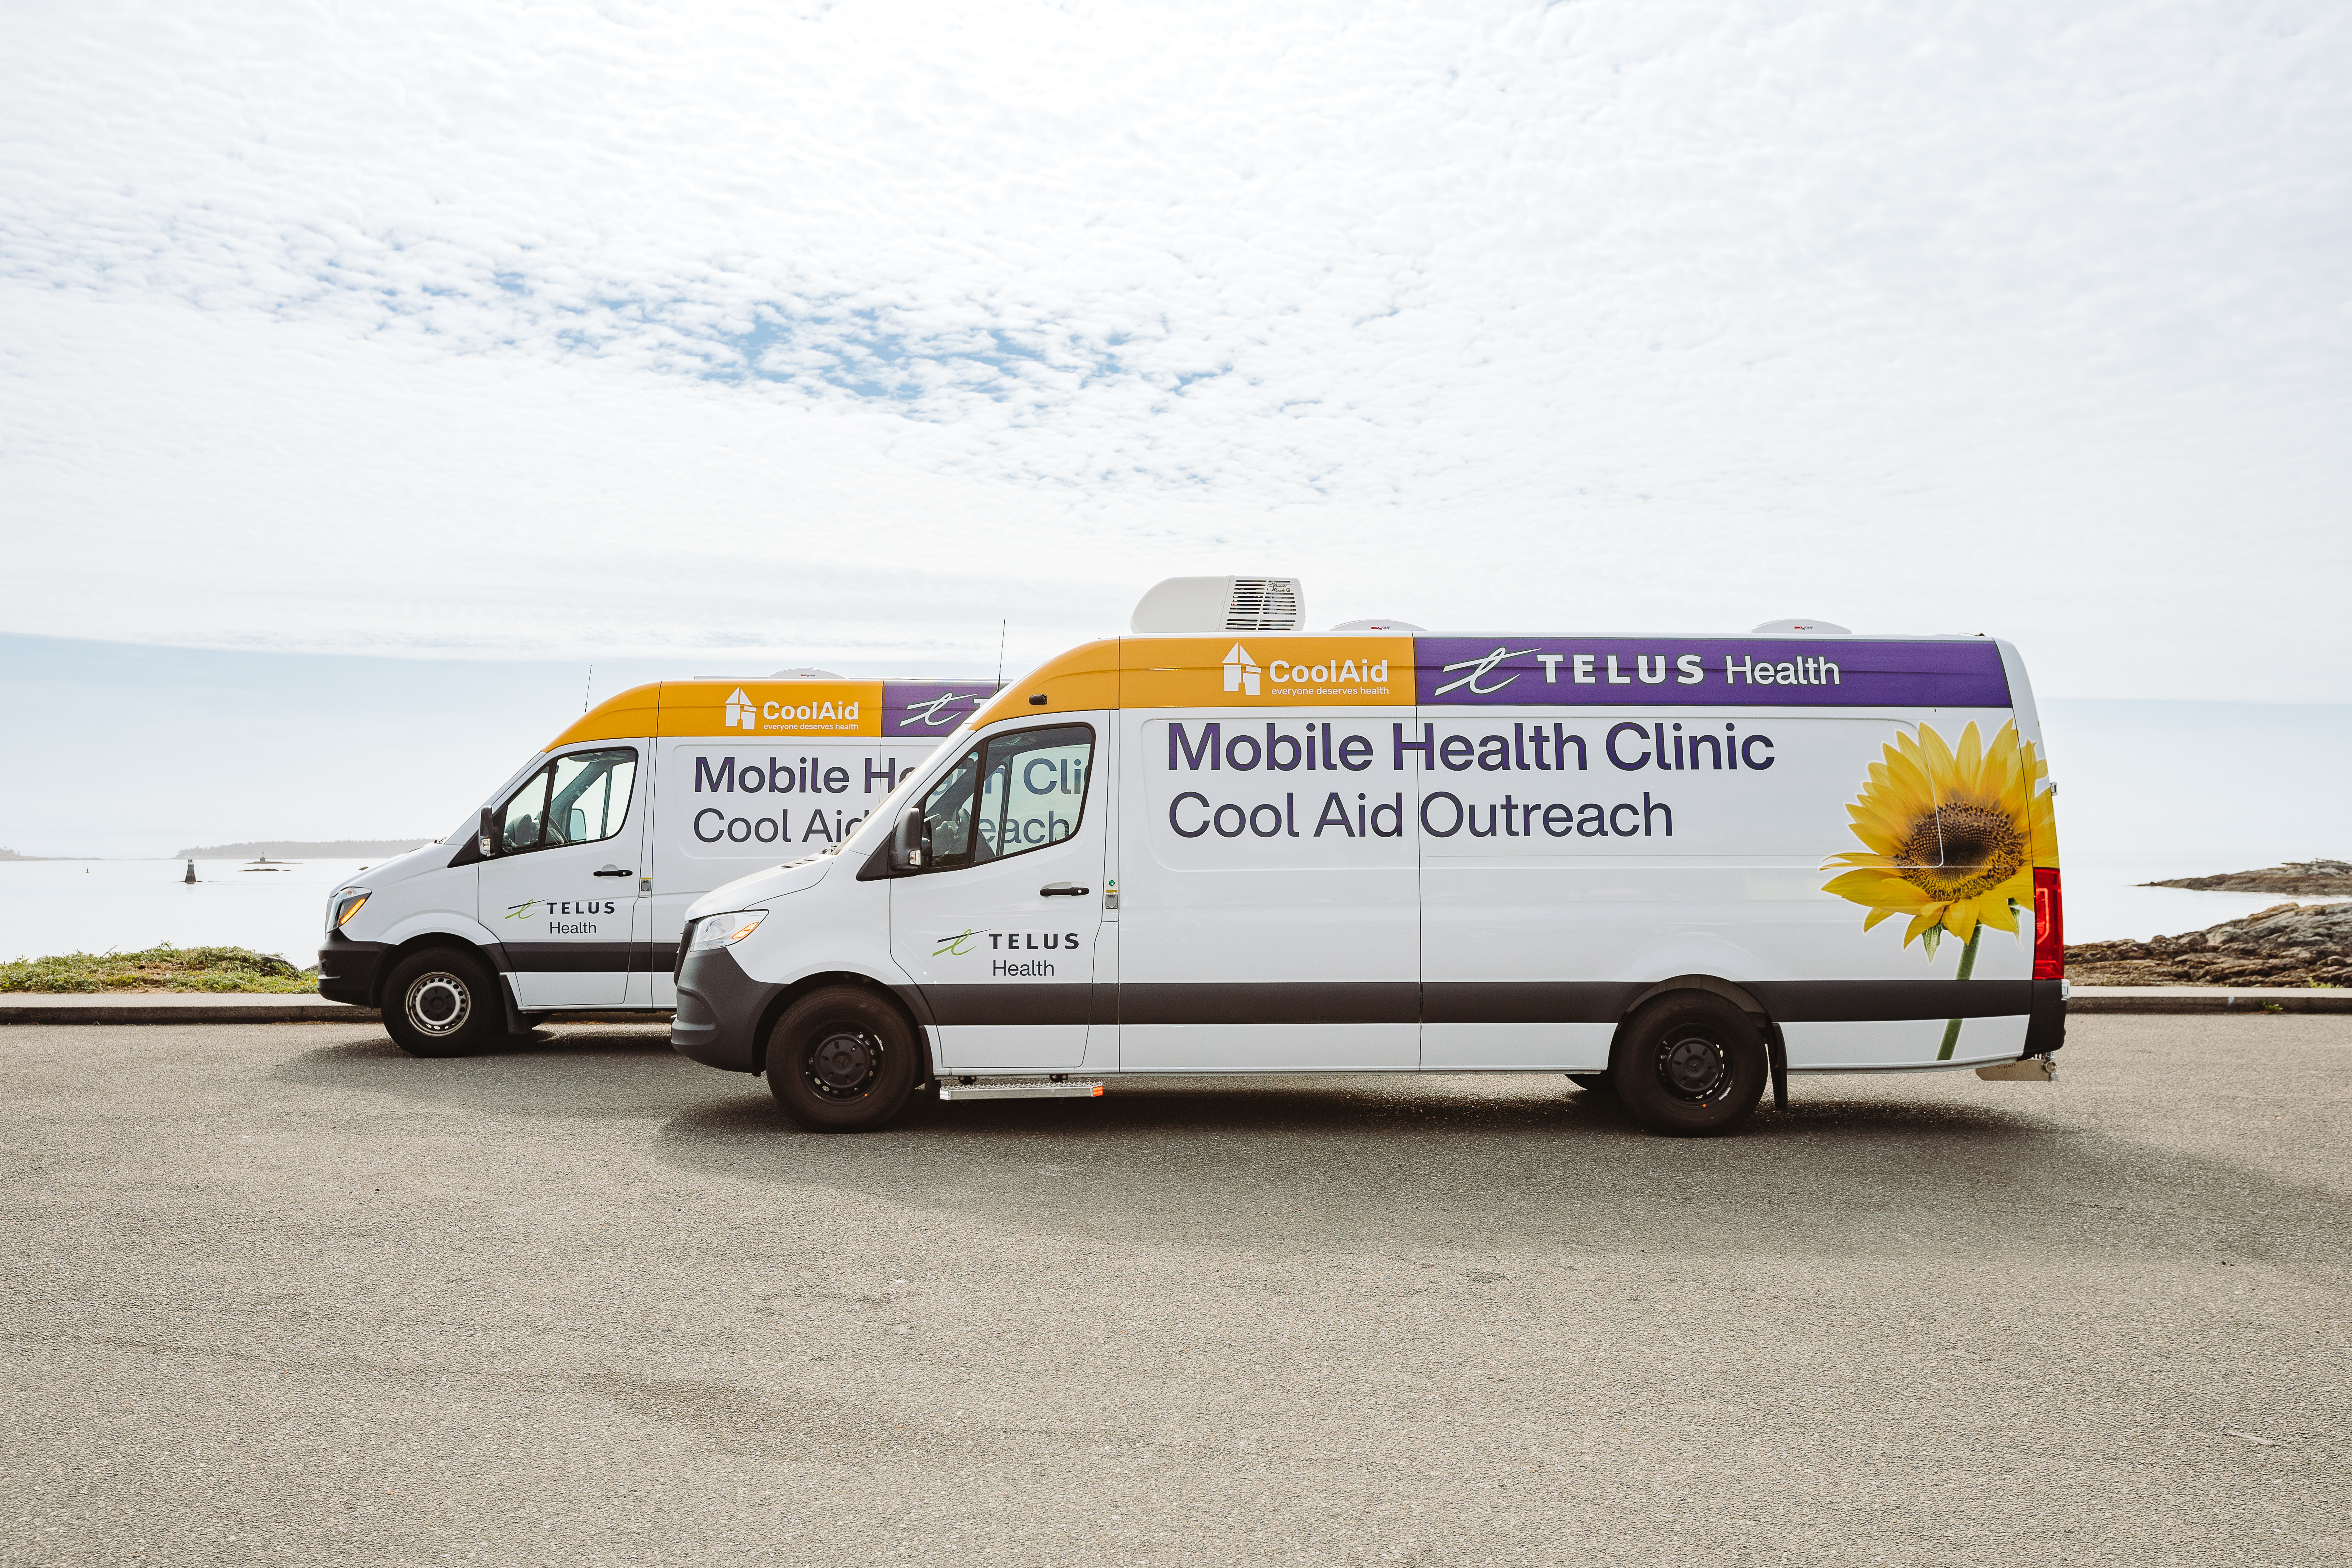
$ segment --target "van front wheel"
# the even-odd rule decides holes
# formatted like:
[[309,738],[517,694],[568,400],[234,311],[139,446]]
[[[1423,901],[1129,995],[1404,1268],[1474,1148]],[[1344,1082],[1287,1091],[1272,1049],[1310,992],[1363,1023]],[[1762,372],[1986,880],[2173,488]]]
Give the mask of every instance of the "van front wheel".
[[446,948],[415,953],[397,964],[386,980],[382,997],[382,1018],[387,1033],[403,1050],[416,1057],[443,1058],[471,1054],[504,1032],[503,1003],[496,988],[498,982],[487,965],[468,954]]
[[769,1037],[765,1066],[770,1089],[787,1116],[807,1131],[856,1132],[879,1129],[898,1115],[912,1094],[919,1070],[919,1046],[905,1018],[897,1009],[867,990],[836,985],[809,994],[786,1009]]
[[1765,1085],[1769,1068],[1763,1042],[1747,1015],[1705,992],[1664,997],[1627,1022],[1612,1059],[1611,1079],[1622,1105],[1652,1131],[1671,1136],[1703,1136],[1732,1131],[1753,1112]]

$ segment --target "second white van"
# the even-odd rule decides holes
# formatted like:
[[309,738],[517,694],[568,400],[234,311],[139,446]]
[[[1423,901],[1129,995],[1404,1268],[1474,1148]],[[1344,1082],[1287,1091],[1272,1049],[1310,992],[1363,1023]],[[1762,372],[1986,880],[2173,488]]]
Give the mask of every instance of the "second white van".
[[598,705],[527,760],[447,838],[370,868],[331,897],[320,959],[321,995],[382,1010],[387,1033],[412,1055],[462,1055],[552,1014],[586,1011],[657,1015],[674,1006],[673,968],[683,910],[698,896],[749,872],[835,848],[857,833],[869,811],[997,689],[994,681],[852,680],[811,670],[758,679],[667,681],[634,688]]

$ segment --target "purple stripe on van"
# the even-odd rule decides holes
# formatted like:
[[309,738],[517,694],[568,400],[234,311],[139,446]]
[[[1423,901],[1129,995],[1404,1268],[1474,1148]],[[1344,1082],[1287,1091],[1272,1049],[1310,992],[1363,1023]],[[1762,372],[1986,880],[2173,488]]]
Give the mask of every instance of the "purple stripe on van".
[[885,682],[883,689],[883,734],[890,739],[920,735],[945,736],[969,717],[999,689],[992,681],[946,684]]
[[1424,705],[1790,706],[2007,707],[2011,700],[1998,649],[1990,641],[1878,642],[1856,639],[1483,637],[1417,637],[1415,640],[1417,700]]

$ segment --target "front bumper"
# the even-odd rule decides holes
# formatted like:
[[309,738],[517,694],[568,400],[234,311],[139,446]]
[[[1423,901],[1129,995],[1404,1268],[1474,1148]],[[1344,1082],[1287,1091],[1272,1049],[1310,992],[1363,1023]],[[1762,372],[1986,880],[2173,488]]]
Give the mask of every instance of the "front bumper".
[[729,949],[719,948],[688,953],[680,963],[677,980],[677,1004],[668,1038],[674,1049],[692,1059],[724,1070],[756,1073],[760,1065],[759,1025],[783,985],[759,982],[745,974]]
[[319,993],[324,999],[362,1006],[375,1005],[375,987],[385,948],[383,943],[347,940],[337,935],[319,950]]

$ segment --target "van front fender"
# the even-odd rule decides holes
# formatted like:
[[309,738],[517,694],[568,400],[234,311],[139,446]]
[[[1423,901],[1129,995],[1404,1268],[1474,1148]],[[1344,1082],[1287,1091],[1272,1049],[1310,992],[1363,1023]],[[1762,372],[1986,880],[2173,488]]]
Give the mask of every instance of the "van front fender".
[[495,933],[474,920],[445,910],[431,910],[413,915],[401,920],[373,939],[389,947],[407,946],[426,936],[448,936],[480,950],[497,967],[505,969],[500,941]]

